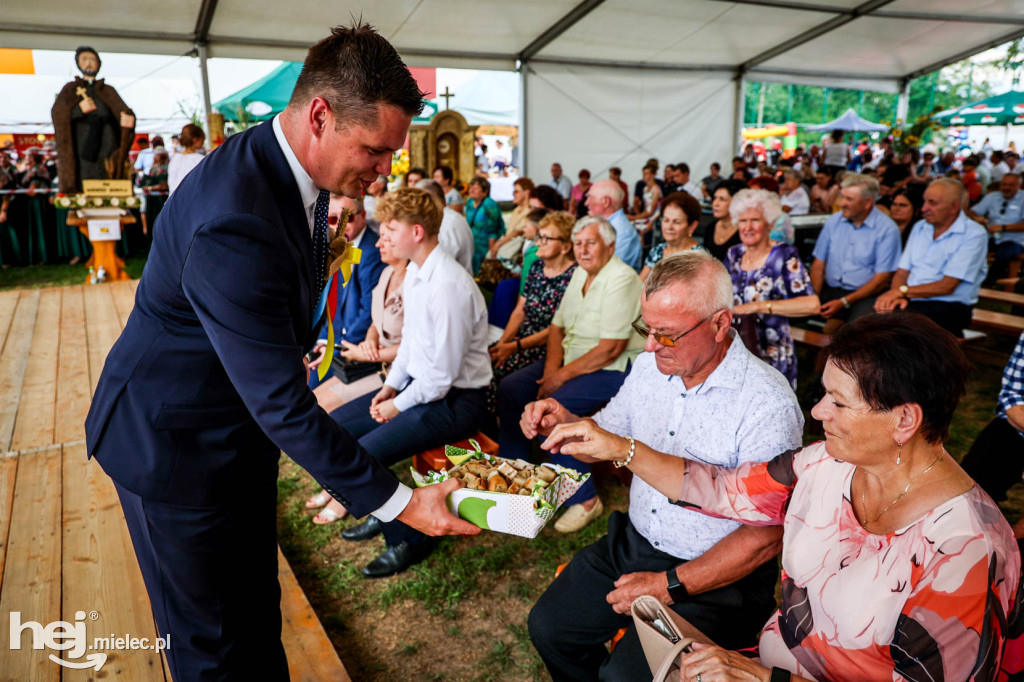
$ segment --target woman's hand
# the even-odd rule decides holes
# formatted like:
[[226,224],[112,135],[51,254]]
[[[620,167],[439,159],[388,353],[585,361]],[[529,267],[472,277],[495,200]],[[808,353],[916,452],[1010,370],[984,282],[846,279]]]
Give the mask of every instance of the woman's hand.
[[540,447],[556,454],[580,455],[594,459],[612,461],[625,459],[630,449],[629,440],[601,428],[591,419],[584,419],[573,423],[556,425]]
[[375,341],[365,340],[358,345],[359,352],[363,354],[370,362],[376,362],[380,361],[380,349]]
[[500,367],[517,349],[516,343],[510,341],[508,342],[500,342],[496,344],[489,349],[490,356],[492,363],[495,367]]
[[700,643],[693,643],[694,652],[680,657],[681,668],[680,679],[688,681],[697,680],[699,675],[700,682],[720,682],[731,681],[754,682],[770,682],[771,670],[736,652]]
[[340,351],[340,355],[347,360],[355,362],[370,362],[374,361],[365,354],[362,344],[358,345],[342,340],[341,343],[344,349]]

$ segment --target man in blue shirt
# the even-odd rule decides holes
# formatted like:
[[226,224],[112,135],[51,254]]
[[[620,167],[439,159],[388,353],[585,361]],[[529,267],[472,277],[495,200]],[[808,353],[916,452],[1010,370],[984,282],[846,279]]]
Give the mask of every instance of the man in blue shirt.
[[875,206],[879,188],[878,181],[874,177],[858,174],[847,174],[843,180],[840,196],[842,210],[827,219],[813,251],[814,259],[810,272],[811,282],[822,300],[821,313],[827,321],[825,331],[832,334],[842,323],[873,312],[876,298],[888,286],[892,273],[896,271],[901,251],[900,233],[895,223]]
[[995,261],[990,271],[988,280],[993,281],[1004,276],[1012,259],[1024,252],[1024,192],[1021,192],[1021,176],[1014,173],[1005,173],[1000,181],[1000,191],[987,194],[973,208],[965,211],[969,217],[987,229],[994,242]]
[[562,166],[558,163],[553,163],[551,167],[551,178],[546,184],[557,190],[567,204],[568,204],[572,189],[572,182],[563,173]]
[[[1022,334],[1004,370],[997,406],[997,416],[980,433],[962,463],[963,468],[993,500],[1002,501],[1007,498],[1006,491],[1021,479],[1024,469],[1024,334]],[[1013,527],[1015,538],[1024,537],[1024,520],[1020,520]]]
[[876,312],[884,314],[906,309],[923,314],[960,338],[971,320],[971,308],[977,302],[979,289],[987,271],[987,234],[982,227],[968,218],[962,209],[966,192],[958,180],[943,177],[932,182],[924,193],[923,219],[914,226],[903,253],[889,291],[879,296],[875,305]]
[[[371,321],[371,310],[372,292],[379,280],[384,267],[377,245],[378,234],[368,227],[362,199],[354,199],[332,194],[329,206],[328,223],[330,228],[337,228],[341,213],[345,209],[350,210],[350,217],[345,229],[345,237],[355,247],[362,251],[360,262],[353,269],[352,276],[347,285],[343,285],[340,277],[336,277],[337,297],[337,307],[331,312],[335,342],[339,344],[358,344],[365,340]],[[320,330],[316,350],[318,356],[322,346],[326,346],[327,330],[326,321]],[[316,388],[320,382],[316,372],[311,372],[309,382],[310,388]]]
[[594,183],[588,193],[586,203],[589,215],[606,218],[616,230],[615,255],[637,272],[642,269],[642,247],[639,236],[633,224],[627,217],[623,209],[624,193],[618,183],[612,180],[601,180]]

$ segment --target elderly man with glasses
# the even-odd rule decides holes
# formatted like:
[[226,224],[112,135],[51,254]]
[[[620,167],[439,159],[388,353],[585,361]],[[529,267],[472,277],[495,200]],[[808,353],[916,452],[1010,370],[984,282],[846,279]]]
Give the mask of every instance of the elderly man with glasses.
[[[609,519],[608,534],[578,553],[540,598],[528,617],[531,638],[555,680],[651,680],[651,676],[629,612],[632,601],[642,594],[654,595],[721,645],[737,647],[752,645],[763,618],[773,610],[777,566],[772,560],[782,543],[779,528],[746,526],[704,516],[676,504],[636,477],[632,480],[628,513],[614,512]],[[689,251],[658,262],[643,287],[641,316],[632,325],[646,344],[618,393],[592,418],[604,429],[647,443],[654,439],[657,449],[732,469],[745,462],[763,461],[801,444],[803,417],[786,377],[751,354],[732,329],[732,287],[729,275],[720,262],[704,251]],[[548,434],[555,425],[580,420],[553,397],[528,404],[520,421],[525,436]],[[622,627],[629,628],[610,655],[604,644]]]

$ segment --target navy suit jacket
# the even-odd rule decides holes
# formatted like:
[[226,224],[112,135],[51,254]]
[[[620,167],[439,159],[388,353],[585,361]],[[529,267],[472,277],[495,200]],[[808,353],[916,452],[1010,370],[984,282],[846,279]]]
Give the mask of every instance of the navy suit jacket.
[[[362,252],[360,262],[354,266],[348,285],[342,287],[340,275],[335,276],[335,285],[338,291],[337,302],[337,309],[331,313],[334,326],[335,342],[339,344],[342,340],[357,344],[365,339],[371,323],[371,314],[372,292],[379,280],[385,266],[381,260],[379,250],[376,244],[379,235],[368,226],[364,230],[359,248]],[[320,338],[326,339],[326,323],[321,327]]]
[[396,491],[399,482],[319,407],[306,384],[302,358],[316,340],[313,322],[312,241],[299,190],[269,122],[230,138],[187,176],[163,209],[155,225],[153,247],[136,294],[135,305],[124,330],[107,357],[85,425],[88,451],[116,482],[146,499],[188,505],[215,505],[238,496],[247,485],[274,484],[280,448],[287,453],[357,517],[381,507]]

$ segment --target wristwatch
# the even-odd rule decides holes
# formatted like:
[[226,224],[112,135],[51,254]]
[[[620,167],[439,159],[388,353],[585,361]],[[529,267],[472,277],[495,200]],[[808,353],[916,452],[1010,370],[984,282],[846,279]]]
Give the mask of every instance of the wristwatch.
[[769,682],[790,682],[792,678],[791,672],[778,667],[772,667],[771,673]]
[[899,289],[898,289],[902,296],[907,297],[908,297],[909,288],[906,284],[899,286]]
[[678,579],[676,568],[672,568],[665,572],[668,580],[668,592],[674,603],[681,603],[690,596],[686,588]]

